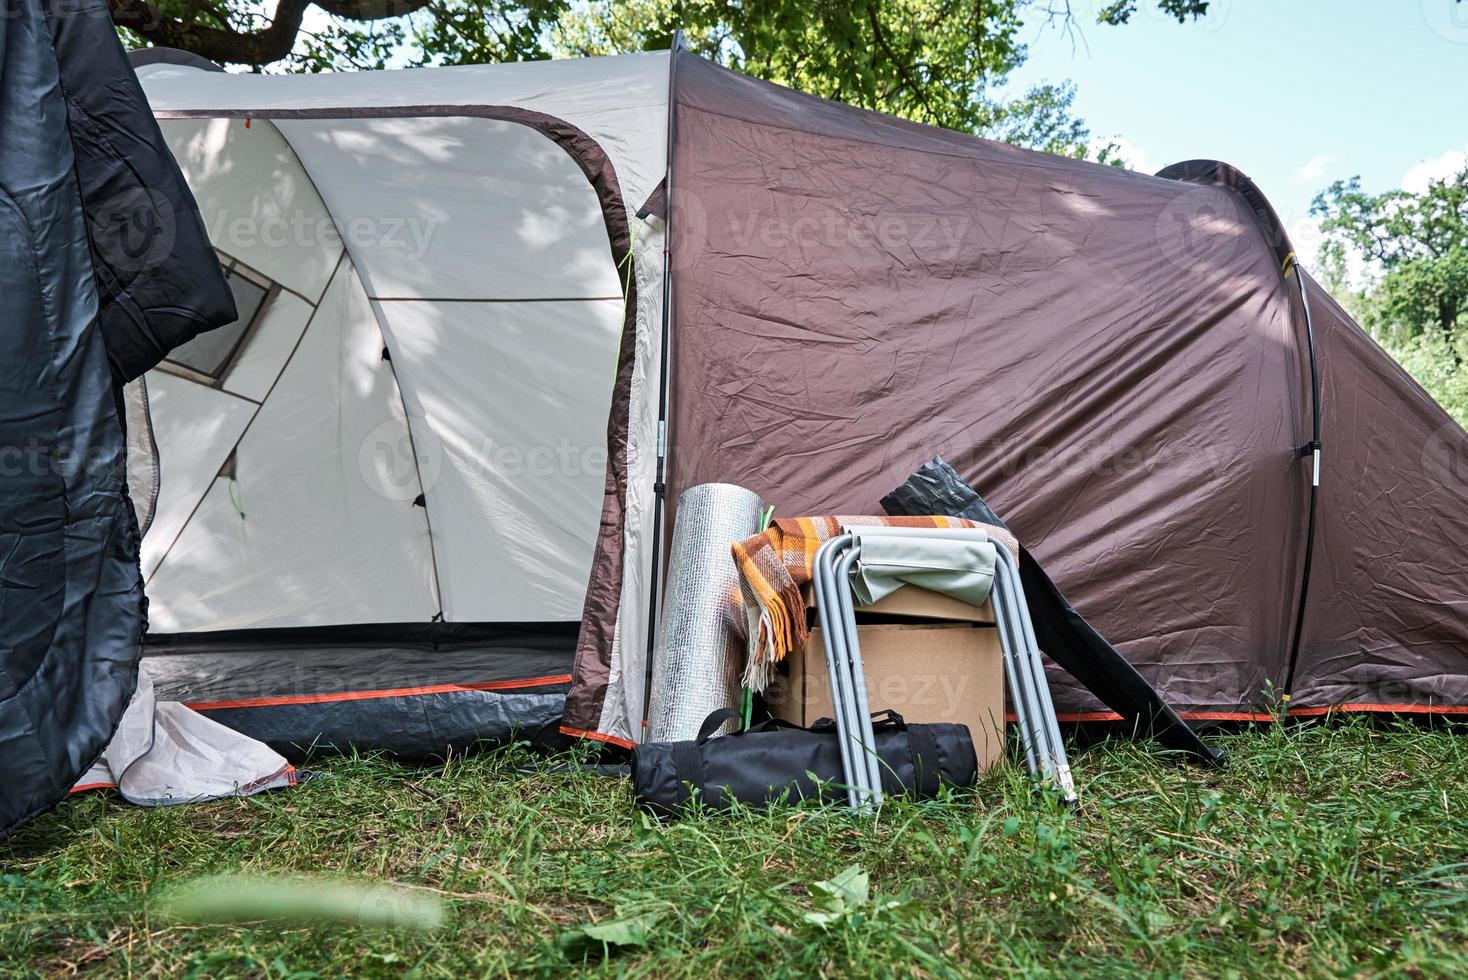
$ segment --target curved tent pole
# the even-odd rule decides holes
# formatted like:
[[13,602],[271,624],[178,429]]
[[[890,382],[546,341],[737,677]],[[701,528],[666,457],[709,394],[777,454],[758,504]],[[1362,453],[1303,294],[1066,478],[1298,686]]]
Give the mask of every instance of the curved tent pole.
[[1298,603],[1294,625],[1286,675],[1283,691],[1287,696],[1292,692],[1301,642],[1313,561],[1321,472],[1322,440],[1321,399],[1317,352],[1309,299],[1303,272],[1296,257],[1292,253],[1290,264],[1285,273],[1287,277],[1293,271],[1299,289],[1304,315],[1310,370],[1312,410],[1312,440],[1298,449],[1298,457],[1312,459],[1312,476],[1308,511],[1305,549]]
[[669,58],[669,81],[667,106],[666,159],[664,182],[664,259],[660,348],[656,471],[654,487],[654,504],[646,643],[643,709],[643,725],[651,695],[656,628],[664,569],[662,557],[666,506],[668,439],[668,409],[671,379],[669,359],[670,350],[672,277],[671,262],[673,199],[672,170],[675,129],[675,81],[679,52],[685,47],[681,28],[675,31]]
[[1283,279],[1295,274],[1303,308],[1311,382],[1312,410],[1312,440],[1295,451],[1296,458],[1310,458],[1312,462],[1311,487],[1306,526],[1305,555],[1301,566],[1299,595],[1282,692],[1287,698],[1292,690],[1302,636],[1312,568],[1318,509],[1321,468],[1321,401],[1317,351],[1308,295],[1299,262],[1285,229],[1276,212],[1254,182],[1235,167],[1216,160],[1190,160],[1171,165],[1156,173],[1157,177],[1185,182],[1221,186],[1236,194],[1248,207],[1265,242],[1280,263]]

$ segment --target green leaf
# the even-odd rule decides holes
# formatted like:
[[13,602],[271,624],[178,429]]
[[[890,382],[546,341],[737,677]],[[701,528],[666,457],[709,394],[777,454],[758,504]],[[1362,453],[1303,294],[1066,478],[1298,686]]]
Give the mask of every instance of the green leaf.
[[823,928],[835,924],[869,902],[869,875],[854,863],[829,880],[813,882],[810,889],[816,909],[804,914],[805,921]]
[[637,915],[616,918],[580,925],[564,932],[557,938],[557,945],[569,958],[578,959],[593,955],[610,955],[615,948],[628,947],[643,948],[647,946],[652,930],[661,918],[661,914],[650,912]]
[[869,902],[869,875],[857,865],[853,864],[828,881],[813,882],[812,889],[826,896],[827,900],[850,906],[859,906]]

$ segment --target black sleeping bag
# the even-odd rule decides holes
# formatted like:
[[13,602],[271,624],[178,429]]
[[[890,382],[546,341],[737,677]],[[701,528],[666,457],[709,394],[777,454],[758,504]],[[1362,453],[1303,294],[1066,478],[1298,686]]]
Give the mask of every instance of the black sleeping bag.
[[194,204],[137,84],[101,0],[54,5],[37,0],[9,0],[0,25],[0,435],[0,837],[60,800],[105,747],[133,691],[145,618],[137,523],[128,496],[117,384],[152,367],[173,347],[235,318],[234,305]]

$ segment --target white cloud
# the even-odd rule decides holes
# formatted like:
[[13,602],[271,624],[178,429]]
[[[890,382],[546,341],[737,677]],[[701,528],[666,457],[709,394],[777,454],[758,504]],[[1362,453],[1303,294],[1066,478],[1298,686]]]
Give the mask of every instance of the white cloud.
[[1429,181],[1442,179],[1460,173],[1468,164],[1468,152],[1456,149],[1450,150],[1435,158],[1423,161],[1409,169],[1402,181],[1402,189],[1415,194],[1424,193],[1428,188]]
[[1334,157],[1330,155],[1316,155],[1298,168],[1295,173],[1294,178],[1297,183],[1315,183],[1323,176],[1328,165],[1333,161]]
[[1118,136],[1104,137],[1093,134],[1088,139],[1087,159],[1095,160],[1103,150],[1111,148],[1112,158],[1119,157],[1128,169],[1147,174],[1154,174],[1160,167],[1156,166],[1145,151],[1123,137]]

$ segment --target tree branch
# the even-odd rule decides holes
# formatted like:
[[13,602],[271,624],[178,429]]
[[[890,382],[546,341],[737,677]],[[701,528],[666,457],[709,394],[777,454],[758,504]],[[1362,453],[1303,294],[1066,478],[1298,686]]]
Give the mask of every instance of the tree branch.
[[934,109],[925,89],[912,75],[909,66],[900,59],[892,47],[881,24],[875,5],[869,2],[866,6],[867,19],[877,43],[892,64],[898,76],[903,82],[906,88],[922,105],[928,112],[932,121],[938,125],[944,125],[945,121]]
[[430,0],[311,0],[315,5],[336,16],[348,19],[366,21],[394,18],[414,12],[428,5]]
[[279,60],[290,54],[299,33],[305,10],[313,3],[335,16],[356,20],[374,20],[401,16],[426,6],[430,0],[278,0],[270,26],[257,31],[239,31],[227,26],[218,27],[196,22],[191,10],[187,20],[171,17],[146,0],[107,0],[108,9],[116,26],[130,29],[154,45],[184,49],[216,62],[262,66]]

